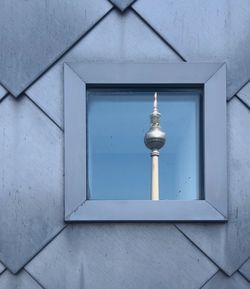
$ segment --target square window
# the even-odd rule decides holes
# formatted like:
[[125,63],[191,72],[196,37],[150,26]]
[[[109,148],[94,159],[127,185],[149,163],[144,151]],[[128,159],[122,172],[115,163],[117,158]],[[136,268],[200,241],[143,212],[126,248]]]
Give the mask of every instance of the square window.
[[[150,115],[153,109],[153,99],[154,91],[150,88],[115,88],[87,88],[87,189],[87,200],[151,200],[151,161],[150,152],[144,143],[144,136],[150,126]],[[160,88],[154,87],[158,92],[158,104],[161,115],[161,126],[167,134],[167,142],[160,151],[159,162],[159,182],[160,190],[159,199],[166,200],[193,200],[202,198],[202,176],[200,163],[202,159],[201,152],[200,113],[202,97],[202,89],[188,89]]]
[[[226,157],[226,81],[224,64],[160,63],[156,64],[112,63],[69,63],[64,65],[65,163],[65,221],[227,221],[227,180]],[[161,127],[166,133],[166,144],[160,149],[159,164],[159,180],[160,184],[159,201],[151,200],[151,163],[150,150],[145,146],[144,136],[150,127],[150,115],[153,109],[153,94],[158,91],[158,105],[161,116]]]

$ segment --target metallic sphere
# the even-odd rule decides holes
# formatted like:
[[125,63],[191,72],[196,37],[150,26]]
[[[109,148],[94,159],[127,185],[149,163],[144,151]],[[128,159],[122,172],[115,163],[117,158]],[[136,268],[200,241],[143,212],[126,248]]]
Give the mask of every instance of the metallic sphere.
[[164,145],[166,140],[166,135],[159,126],[153,127],[153,125],[145,135],[144,140],[145,145],[151,150],[157,150],[161,149]]

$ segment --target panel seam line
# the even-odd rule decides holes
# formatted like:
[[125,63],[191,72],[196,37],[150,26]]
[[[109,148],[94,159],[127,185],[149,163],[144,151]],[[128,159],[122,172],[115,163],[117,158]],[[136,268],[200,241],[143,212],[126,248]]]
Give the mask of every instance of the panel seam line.
[[155,28],[140,15],[133,6],[131,8],[136,15],[143,21],[143,23],[147,25],[159,38],[172,50],[182,61],[187,62],[187,60],[172,46],[169,41],[166,40]]
[[64,132],[63,128],[57,124],[57,122],[50,116],[48,114],[45,110],[34,101],[31,97],[26,94],[23,95],[28,98],[30,102],[31,101],[46,117],[53,123],[53,124],[63,132]]
[[92,25],[88,30],[83,33],[85,34],[80,35],[78,39],[72,44],[68,47],[57,57],[49,64],[47,68],[45,68],[41,73],[37,73],[39,74],[33,78],[35,79],[27,85],[16,97],[17,97],[28,90],[28,89],[44,75],[55,65],[68,53],[70,52],[70,50],[74,48],[81,40],[85,38],[87,34],[88,34],[112,11],[113,11],[114,7],[111,7],[102,17],[97,20],[97,22]]

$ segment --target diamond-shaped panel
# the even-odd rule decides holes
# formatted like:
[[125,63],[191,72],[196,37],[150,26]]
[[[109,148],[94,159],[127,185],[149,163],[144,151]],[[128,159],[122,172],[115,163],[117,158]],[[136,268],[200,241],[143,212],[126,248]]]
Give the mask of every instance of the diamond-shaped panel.
[[0,264],[0,274],[5,270],[5,266],[1,263]]
[[7,93],[6,89],[2,86],[0,84],[0,102]]
[[136,1],[137,0],[108,0],[112,3],[122,12],[128,8],[132,3]]
[[233,96],[250,78],[250,59],[249,55],[250,47],[250,29],[247,28],[250,26],[250,1],[246,0],[239,1],[229,0],[212,0],[208,1],[192,0],[180,0],[176,1],[170,0],[137,0],[132,7],[167,41],[188,61],[226,62],[228,70],[228,97]]
[[242,275],[250,282],[250,259],[248,259],[242,266],[239,270]]
[[177,226],[206,254],[223,270],[230,275],[239,268],[244,261],[250,256],[250,228],[249,224],[250,216],[250,160],[250,112],[237,98],[233,98],[228,105],[228,154],[229,196],[229,213],[228,222],[224,224],[181,224]]
[[243,100],[246,105],[250,108],[250,82],[248,82],[237,94],[238,97],[242,100]]
[[19,273],[20,274],[16,275],[11,274],[7,269],[0,277],[0,288],[3,289],[42,289],[42,287],[26,272],[24,270]]
[[46,117],[27,97],[22,96],[19,101],[8,95],[0,104],[0,210],[0,259],[12,272],[16,272],[32,257],[52,238],[64,227],[63,196],[63,136],[61,130]]
[[62,127],[63,125],[63,62],[77,62],[85,60],[94,62],[99,61],[106,61],[111,62],[115,61],[158,62],[165,61],[176,62],[181,60],[151,29],[149,29],[134,12],[130,12],[121,17],[120,13],[113,11],[106,17],[85,37],[50,70],[29,89],[26,92],[54,121]]
[[222,272],[218,272],[217,274],[202,287],[202,289],[250,289],[250,285],[239,273],[235,273],[233,276],[229,277]]
[[79,0],[69,1],[53,0],[45,1],[35,0],[31,1],[23,0],[1,0],[0,19],[0,81],[13,95],[17,96],[66,50],[76,41],[102,17],[113,7],[107,0]]
[[154,224],[88,224],[84,225],[78,224],[69,226],[26,266],[26,270],[47,289],[62,288],[76,289],[80,288],[103,289],[131,289],[140,288],[149,289],[156,288],[187,289],[198,289],[217,271],[217,267],[191,243],[172,225]]

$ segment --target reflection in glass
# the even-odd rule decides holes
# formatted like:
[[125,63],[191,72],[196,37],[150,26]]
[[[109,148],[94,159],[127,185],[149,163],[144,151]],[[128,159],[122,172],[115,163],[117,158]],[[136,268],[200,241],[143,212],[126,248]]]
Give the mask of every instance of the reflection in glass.
[[[152,110],[153,91],[92,89],[88,91],[87,108],[87,140],[88,154],[87,158],[88,166],[88,199],[117,200],[135,200],[150,199],[151,179],[151,164],[150,153],[144,144],[144,134],[148,130],[149,116]],[[161,113],[161,126],[167,134],[166,144],[160,152],[159,172],[160,190],[160,199],[200,199],[200,193],[200,119],[200,91],[196,90],[190,91],[158,90],[158,103]]]

